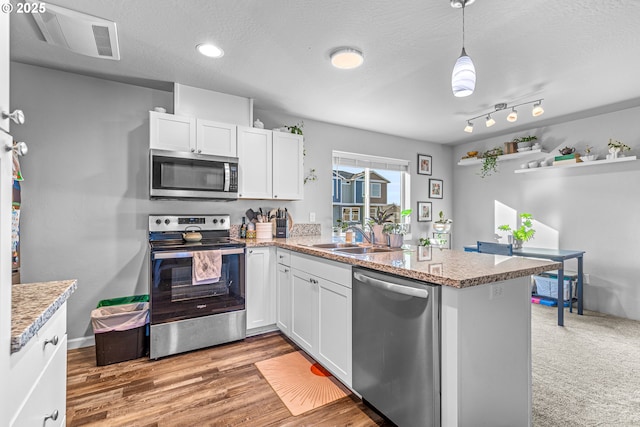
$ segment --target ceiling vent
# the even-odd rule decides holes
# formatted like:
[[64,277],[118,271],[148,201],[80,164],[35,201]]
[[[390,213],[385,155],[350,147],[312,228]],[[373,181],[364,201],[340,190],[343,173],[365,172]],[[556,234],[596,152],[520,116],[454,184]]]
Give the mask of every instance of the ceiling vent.
[[32,14],[46,41],[50,44],[65,48],[80,54],[93,57],[106,59],[119,60],[120,56],[117,35],[116,23],[106,20],[47,3],[46,12],[38,14]]

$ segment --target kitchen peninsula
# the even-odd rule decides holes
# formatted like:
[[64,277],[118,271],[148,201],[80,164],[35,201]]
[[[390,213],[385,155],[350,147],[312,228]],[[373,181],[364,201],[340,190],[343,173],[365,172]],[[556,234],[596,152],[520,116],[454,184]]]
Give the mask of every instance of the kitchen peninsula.
[[13,388],[6,406],[12,410],[10,425],[14,426],[47,424],[47,420],[51,420],[50,425],[65,425],[66,409],[67,315],[67,300],[77,288],[77,280],[58,281],[12,285],[11,366],[9,382]]
[[[249,258],[252,250],[275,250],[278,260],[278,280],[282,272],[303,270],[299,277],[309,277],[309,281],[323,292],[323,282],[341,282],[345,289],[346,301],[340,306],[346,311],[340,314],[334,309],[330,310],[333,316],[346,320],[349,333],[342,341],[351,344],[351,266],[363,267],[398,278],[407,278],[440,286],[439,310],[440,314],[439,351],[440,359],[439,370],[440,426],[457,426],[531,425],[531,336],[530,275],[559,268],[558,263],[534,259],[490,255],[427,247],[406,246],[402,249],[359,254],[350,254],[337,248],[330,248],[333,239],[319,236],[282,239],[246,240]],[[312,346],[310,354],[326,365],[322,337],[316,347]],[[342,369],[336,376],[352,388],[350,369]],[[278,320],[278,327],[298,344],[302,341],[295,331],[285,331]],[[309,307],[307,311],[325,311],[321,295],[318,307]],[[422,358],[420,354],[407,354],[407,361]],[[304,280],[298,280],[293,286],[308,286]],[[322,333],[322,313],[319,327],[317,335]],[[335,373],[337,368],[329,364],[328,369]],[[350,348],[343,360],[350,360]],[[307,343],[307,339],[301,346],[308,352]],[[295,326],[295,319],[289,319],[289,325]],[[330,320],[324,327],[332,328]],[[325,293],[332,290],[327,285]],[[283,292],[278,287],[278,296]]]

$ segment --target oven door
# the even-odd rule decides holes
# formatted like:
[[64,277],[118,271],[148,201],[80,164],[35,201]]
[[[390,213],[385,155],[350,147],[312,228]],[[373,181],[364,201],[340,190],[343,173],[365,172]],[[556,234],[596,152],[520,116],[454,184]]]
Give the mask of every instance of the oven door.
[[238,198],[238,159],[234,158],[197,154],[175,152],[160,150],[150,150],[150,198],[159,198],[190,199],[196,198],[203,199],[216,199],[233,200]]
[[152,250],[151,254],[150,291],[150,324],[157,324],[209,315],[241,310],[245,309],[245,263],[244,248],[221,248],[222,261],[220,271],[221,277],[216,283],[194,284],[193,275],[193,256],[195,249],[166,251]]

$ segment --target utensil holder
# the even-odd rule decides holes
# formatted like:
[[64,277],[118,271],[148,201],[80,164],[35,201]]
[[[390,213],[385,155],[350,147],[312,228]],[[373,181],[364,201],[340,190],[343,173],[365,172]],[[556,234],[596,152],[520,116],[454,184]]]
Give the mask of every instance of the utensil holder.
[[256,238],[259,239],[271,239],[272,237],[272,225],[269,221],[269,223],[256,223]]
[[279,219],[276,219],[275,237],[282,238],[284,238],[289,237],[288,226],[288,220],[283,218]]

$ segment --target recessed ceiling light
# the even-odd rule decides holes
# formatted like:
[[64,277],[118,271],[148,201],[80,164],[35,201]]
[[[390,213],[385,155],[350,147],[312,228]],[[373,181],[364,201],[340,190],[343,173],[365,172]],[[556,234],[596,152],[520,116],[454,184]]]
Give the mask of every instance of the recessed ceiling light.
[[224,51],[220,48],[212,44],[200,44],[196,46],[196,48],[201,54],[209,57],[218,58],[222,57],[224,55]]
[[364,61],[363,53],[357,49],[351,48],[340,48],[333,51],[330,56],[331,60],[331,64],[335,67],[341,69],[354,69],[362,65]]

